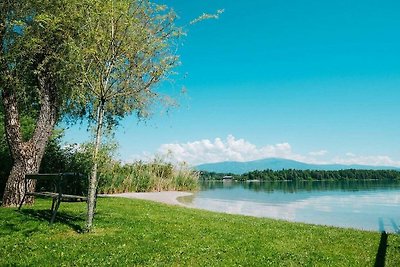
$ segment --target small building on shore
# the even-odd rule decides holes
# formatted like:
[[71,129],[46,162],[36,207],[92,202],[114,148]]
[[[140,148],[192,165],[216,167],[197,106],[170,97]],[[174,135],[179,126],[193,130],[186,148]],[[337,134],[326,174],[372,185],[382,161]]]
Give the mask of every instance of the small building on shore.
[[227,175],[223,177],[223,181],[231,181],[235,178],[232,176]]

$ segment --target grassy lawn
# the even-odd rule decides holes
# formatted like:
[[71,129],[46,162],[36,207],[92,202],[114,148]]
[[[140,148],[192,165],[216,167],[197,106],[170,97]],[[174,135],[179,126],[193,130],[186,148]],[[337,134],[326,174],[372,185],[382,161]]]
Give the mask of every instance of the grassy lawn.
[[386,245],[384,241],[380,246],[381,234],[379,233],[293,223],[275,220],[223,214],[171,206],[138,200],[103,198],[98,201],[98,210],[95,220],[95,232],[88,234],[79,233],[84,224],[85,205],[81,203],[62,203],[58,217],[53,227],[48,225],[50,201],[40,200],[32,207],[25,207],[19,212],[14,208],[0,208],[0,266],[30,265],[35,266],[69,266],[73,265],[86,266],[120,265],[165,266],[327,266],[372,266],[385,260],[385,266],[400,266],[400,239],[398,235],[389,234]]

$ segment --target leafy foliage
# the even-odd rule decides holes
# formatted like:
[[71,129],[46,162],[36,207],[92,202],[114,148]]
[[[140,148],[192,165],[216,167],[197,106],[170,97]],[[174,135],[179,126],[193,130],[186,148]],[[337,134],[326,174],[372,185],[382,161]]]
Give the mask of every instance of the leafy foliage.
[[69,104],[75,115],[98,124],[98,107],[104,108],[105,124],[109,129],[116,125],[121,118],[134,113],[142,117],[149,115],[149,106],[163,98],[154,89],[155,85],[170,74],[172,69],[180,62],[176,53],[177,39],[183,34],[182,30],[174,25],[176,14],[165,6],[154,4],[147,1],[135,0],[131,1],[125,0],[102,1],[98,0],[92,0],[83,5],[83,16],[88,18],[82,27],[78,53],[80,65],[82,90],[74,91],[74,101],[70,101]]
[[35,120],[40,109],[39,89],[41,77],[46,77],[46,82],[58,90],[54,91],[57,106],[64,111],[58,114],[65,114],[65,101],[71,98],[71,93],[79,88],[78,80],[79,74],[76,42],[79,30],[78,26],[84,19],[77,6],[80,1],[38,0],[23,0],[21,1],[5,1],[4,6],[5,15],[4,22],[5,32],[1,39],[4,45],[0,55],[3,65],[1,76],[3,82],[0,86],[0,90],[11,88],[17,92],[20,112],[28,114]]

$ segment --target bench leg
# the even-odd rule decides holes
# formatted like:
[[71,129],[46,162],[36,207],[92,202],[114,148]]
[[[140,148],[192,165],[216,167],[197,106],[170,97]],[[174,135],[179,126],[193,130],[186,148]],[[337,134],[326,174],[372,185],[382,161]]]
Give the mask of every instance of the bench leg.
[[52,198],[52,203],[51,212],[53,213],[55,207],[56,199],[54,198]]
[[23,196],[18,208],[18,210],[20,210],[25,200],[26,194],[23,195],[25,196]]
[[[50,223],[50,225],[53,224],[54,220],[55,220],[56,214],[61,202],[61,199],[57,198],[55,199],[53,199],[52,212],[52,217]],[[54,204],[55,201],[55,206]]]

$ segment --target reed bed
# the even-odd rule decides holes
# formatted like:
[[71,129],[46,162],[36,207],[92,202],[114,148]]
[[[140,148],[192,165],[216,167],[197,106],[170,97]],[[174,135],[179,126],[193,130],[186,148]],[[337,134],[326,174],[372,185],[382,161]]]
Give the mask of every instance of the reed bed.
[[130,192],[155,192],[171,190],[182,191],[192,191],[198,188],[199,173],[191,169],[185,164],[180,164],[176,166],[170,163],[167,163],[160,160],[154,160],[154,161],[147,163],[141,161],[130,164],[123,165],[119,163],[113,163],[108,168],[104,168],[100,174],[99,193],[104,193],[108,194]]

